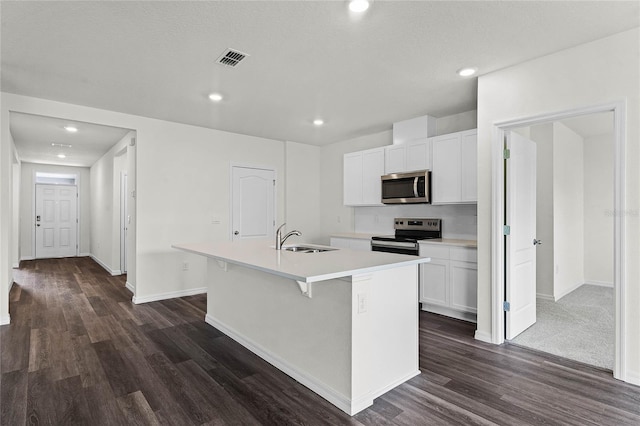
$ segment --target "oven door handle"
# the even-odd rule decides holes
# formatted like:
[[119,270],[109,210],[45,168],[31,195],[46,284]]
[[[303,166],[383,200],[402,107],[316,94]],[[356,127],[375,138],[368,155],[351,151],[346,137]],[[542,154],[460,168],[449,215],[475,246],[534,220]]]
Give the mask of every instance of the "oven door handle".
[[419,197],[418,189],[419,177],[415,177],[414,179],[413,188],[414,193],[414,197],[417,198]]
[[418,247],[418,243],[402,242],[391,241],[377,242],[376,240],[372,240],[371,242],[372,248],[373,246],[380,247],[392,247],[409,248],[414,249]]

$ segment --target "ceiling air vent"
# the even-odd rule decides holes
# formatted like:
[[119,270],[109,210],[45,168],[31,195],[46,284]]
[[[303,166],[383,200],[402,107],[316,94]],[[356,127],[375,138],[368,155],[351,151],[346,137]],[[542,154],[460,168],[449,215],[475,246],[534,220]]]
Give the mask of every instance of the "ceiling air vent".
[[233,49],[228,49],[215,61],[218,63],[225,66],[232,67],[236,66],[249,55],[238,51]]

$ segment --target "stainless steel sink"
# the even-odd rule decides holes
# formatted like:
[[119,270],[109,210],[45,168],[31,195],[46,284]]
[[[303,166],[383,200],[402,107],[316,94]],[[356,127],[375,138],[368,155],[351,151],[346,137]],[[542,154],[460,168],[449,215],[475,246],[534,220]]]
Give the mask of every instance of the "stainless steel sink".
[[289,251],[293,252],[310,253],[317,253],[336,250],[337,249],[329,248],[310,247],[308,246],[290,246],[286,247],[283,247],[283,249]]

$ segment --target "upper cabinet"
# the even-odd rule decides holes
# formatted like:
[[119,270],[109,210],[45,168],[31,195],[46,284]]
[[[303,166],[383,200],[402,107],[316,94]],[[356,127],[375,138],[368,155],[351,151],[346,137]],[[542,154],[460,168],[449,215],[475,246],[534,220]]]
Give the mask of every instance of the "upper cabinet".
[[403,143],[385,147],[385,174],[409,172],[421,170],[431,170],[431,141],[426,138],[422,138]]
[[385,174],[408,172],[431,169],[431,144],[428,138],[435,135],[436,127],[436,118],[429,116],[423,116],[394,123],[393,126],[393,145],[385,147]]
[[432,156],[432,204],[471,204],[477,202],[477,129],[465,131],[431,138]]
[[346,154],[344,156],[344,194],[344,204],[351,206],[376,206],[383,205],[381,202],[381,181],[380,177],[384,175],[385,165],[385,147],[373,149]]

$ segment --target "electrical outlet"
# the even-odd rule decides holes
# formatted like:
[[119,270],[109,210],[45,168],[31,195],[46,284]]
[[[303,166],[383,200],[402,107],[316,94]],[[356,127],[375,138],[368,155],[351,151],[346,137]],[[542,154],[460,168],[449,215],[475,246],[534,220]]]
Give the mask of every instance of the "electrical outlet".
[[365,293],[360,293],[357,295],[358,305],[358,314],[361,314],[367,312],[367,303],[368,305],[367,298],[367,294]]
[[184,271],[188,271],[189,269],[189,263],[187,262],[183,262],[182,269]]

